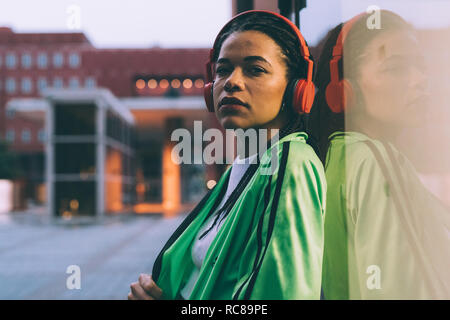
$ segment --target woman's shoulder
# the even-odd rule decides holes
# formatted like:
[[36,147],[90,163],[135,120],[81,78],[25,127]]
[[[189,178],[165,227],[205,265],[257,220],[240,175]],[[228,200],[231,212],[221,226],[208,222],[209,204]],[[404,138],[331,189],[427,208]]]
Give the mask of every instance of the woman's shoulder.
[[307,133],[303,132],[294,132],[282,138],[271,147],[278,147],[278,152],[282,154],[284,149],[284,152],[288,154],[287,159],[289,164],[302,163],[300,162],[307,161],[320,162],[318,157],[314,150],[307,142],[308,137]]
[[329,151],[327,155],[327,167],[330,162],[336,162],[341,165],[345,164],[347,168],[352,168],[352,171],[358,167],[370,165],[371,166],[378,165],[382,162],[385,162],[387,158],[387,154],[385,146],[381,141],[368,137],[368,136],[358,132],[338,132],[330,135],[330,144]]
[[308,135],[304,132],[296,132],[288,135],[279,140],[276,145],[278,148],[277,152],[280,166],[285,166],[287,172],[296,175],[304,176],[304,171],[308,171],[312,173],[312,175],[324,178],[324,171],[322,163],[312,147],[307,143]]

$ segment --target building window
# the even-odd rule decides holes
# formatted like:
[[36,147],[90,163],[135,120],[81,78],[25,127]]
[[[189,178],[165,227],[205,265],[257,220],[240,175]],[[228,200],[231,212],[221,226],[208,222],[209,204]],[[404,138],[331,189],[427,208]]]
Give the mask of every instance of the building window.
[[74,89],[78,88],[79,86],[79,81],[77,77],[71,77],[69,80],[69,88]]
[[6,117],[9,119],[13,119],[15,115],[15,111],[12,109],[7,109],[6,112]]
[[14,142],[15,138],[15,133],[14,129],[8,129],[6,133],[6,136],[5,137],[7,142]]
[[32,58],[30,54],[26,53],[22,55],[22,67],[26,69],[29,69],[31,67],[32,63]]
[[88,88],[92,88],[96,87],[97,83],[96,85],[96,79],[93,77],[87,77],[85,80],[85,87]]
[[47,58],[47,54],[43,53],[40,53],[37,58],[37,64],[40,69],[44,69],[47,68],[48,61]]
[[16,56],[13,54],[7,54],[6,56],[5,63],[7,68],[11,69],[15,68],[16,64]]
[[71,53],[69,56],[69,66],[73,68],[76,68],[80,66],[80,55],[77,53]]
[[22,142],[29,143],[31,140],[31,131],[29,129],[26,129],[22,130],[21,138]]
[[10,93],[14,93],[16,90],[16,83],[14,78],[7,78],[5,82],[5,88],[6,92]]
[[57,77],[53,79],[53,87],[56,88],[62,88],[63,86],[63,82],[62,78],[58,77]]
[[41,91],[47,87],[47,82],[46,78],[42,78],[42,77],[38,79],[37,84],[38,90]]
[[55,53],[53,56],[53,66],[57,68],[61,68],[64,62],[64,59],[62,53]]
[[43,143],[46,141],[46,134],[45,129],[40,129],[38,132],[38,140]]
[[21,82],[21,91],[26,94],[27,94],[31,93],[32,89],[32,82],[30,78],[23,78]]

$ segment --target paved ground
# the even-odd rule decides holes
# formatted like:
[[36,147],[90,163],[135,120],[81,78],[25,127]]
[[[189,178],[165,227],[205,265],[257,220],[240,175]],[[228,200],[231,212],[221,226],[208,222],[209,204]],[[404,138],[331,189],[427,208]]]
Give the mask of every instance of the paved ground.
[[[167,219],[157,216],[134,217],[107,220],[102,224],[66,225],[53,223],[39,219],[29,213],[13,216],[0,215],[0,299],[125,299],[129,291],[129,284],[137,280],[140,273],[150,273],[157,254],[176,227],[181,223],[183,216]],[[67,289],[66,281],[69,276],[66,272],[68,265],[78,265],[81,270],[81,289]]]

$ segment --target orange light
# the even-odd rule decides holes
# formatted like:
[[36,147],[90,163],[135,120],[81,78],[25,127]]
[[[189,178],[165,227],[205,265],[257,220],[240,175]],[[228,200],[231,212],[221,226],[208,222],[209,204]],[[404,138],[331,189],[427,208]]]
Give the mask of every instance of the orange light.
[[62,218],[65,220],[70,220],[72,217],[72,213],[69,211],[64,211],[62,215]]
[[181,203],[181,183],[180,185],[181,175],[180,166],[172,161],[172,151],[173,147],[170,143],[166,143],[163,148],[162,165],[163,176],[162,187],[162,203],[164,210],[164,216],[170,216],[174,215],[177,210],[179,210]]
[[107,152],[105,164],[105,171],[107,178],[105,181],[105,205],[107,212],[118,212],[123,210],[123,176],[122,178],[123,170],[122,155],[118,150],[112,149]]
[[176,79],[173,79],[171,82],[171,86],[174,88],[179,88],[181,84],[180,80]]
[[192,87],[193,84],[191,79],[185,79],[183,82],[183,87],[187,89],[193,88]]
[[79,204],[78,200],[74,199],[70,201],[70,208],[75,211],[78,210],[79,206]]
[[144,193],[146,189],[145,184],[143,183],[138,183],[136,186],[136,192],[139,193]]
[[169,84],[168,80],[164,79],[162,79],[159,84],[161,88],[166,89],[169,85]]
[[136,81],[136,85],[137,89],[141,89],[145,88],[146,83],[145,82],[144,80],[140,79]]
[[155,89],[157,86],[157,81],[154,79],[150,79],[148,82],[148,87],[151,89]]
[[195,80],[194,84],[196,88],[203,88],[204,86],[204,81],[202,79],[199,79]]

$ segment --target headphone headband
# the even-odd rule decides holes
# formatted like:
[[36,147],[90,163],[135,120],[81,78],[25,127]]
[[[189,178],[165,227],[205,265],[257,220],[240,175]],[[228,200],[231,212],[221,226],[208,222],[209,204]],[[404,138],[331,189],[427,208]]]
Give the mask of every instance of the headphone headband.
[[271,11],[263,10],[249,10],[236,15],[229,21],[225,24],[219,32],[214,42],[212,49],[210,50],[209,59],[206,65],[206,72],[207,82],[213,82],[213,71],[212,67],[213,63],[214,51],[220,38],[220,36],[235,20],[244,16],[249,15],[256,13],[271,15],[276,17],[280,19],[289,25],[291,29],[296,35],[299,41],[301,54],[307,63],[308,64],[307,79],[308,81],[312,81],[313,71],[313,62],[310,58],[310,54],[309,49],[300,31],[294,23],[285,17],[277,13]]
[[340,31],[332,51],[332,56],[329,63],[330,73],[330,82],[327,86],[326,91],[326,101],[331,110],[336,113],[340,113],[344,111],[348,100],[345,94],[348,94],[351,101],[352,86],[348,81],[339,79],[339,62],[342,60],[344,47],[344,43],[350,31],[355,23],[365,16],[365,13],[361,13],[344,23]]
[[359,14],[343,24],[335,45],[333,49],[333,57],[339,56],[340,58],[343,54],[343,48],[345,40],[346,39],[348,34],[356,22],[365,15],[365,13],[361,13]]
[[241,17],[253,14],[263,14],[277,17],[280,20],[288,25],[295,34],[299,42],[300,53],[308,66],[306,79],[297,75],[294,79],[290,79],[292,83],[288,84],[286,88],[285,95],[286,97],[286,90],[289,96],[288,100],[294,111],[300,114],[309,113],[314,99],[315,87],[312,81],[313,75],[313,62],[310,58],[310,53],[307,45],[299,29],[287,18],[279,14],[270,11],[260,10],[251,10],[239,14],[232,18],[220,31],[214,42],[213,47],[209,53],[209,58],[206,64],[206,83],[204,89],[204,95],[207,108],[210,112],[214,112],[214,101],[213,97],[214,77],[214,72],[213,68],[215,52],[219,40],[221,36],[232,23]]

